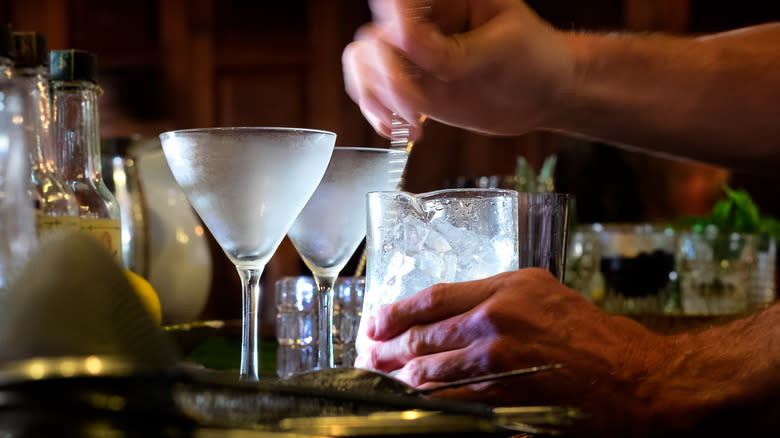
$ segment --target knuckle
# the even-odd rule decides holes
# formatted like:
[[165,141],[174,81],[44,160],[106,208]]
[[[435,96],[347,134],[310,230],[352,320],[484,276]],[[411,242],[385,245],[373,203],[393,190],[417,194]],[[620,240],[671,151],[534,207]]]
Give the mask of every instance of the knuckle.
[[435,56],[430,59],[432,71],[440,78],[444,80],[456,80],[462,73],[465,55],[465,47],[462,40],[456,36],[452,36],[446,50],[437,51]]
[[392,322],[394,321],[396,312],[395,308],[395,304],[392,304],[379,309],[374,315],[375,319],[375,336],[380,337],[392,326]]
[[379,368],[378,367],[379,360],[378,356],[377,345],[372,345],[369,347],[368,354],[368,360],[367,364],[368,368],[375,369]]
[[483,371],[492,371],[505,369],[508,362],[507,353],[509,350],[502,339],[498,339],[487,346],[484,357],[485,357],[484,367],[487,368]]
[[436,339],[441,342],[445,342],[448,340],[455,342],[458,342],[464,336],[464,332],[462,324],[453,323],[451,324],[442,324],[440,332],[441,337]]
[[425,307],[429,309],[435,309],[440,307],[444,305],[448,300],[446,288],[444,284],[436,284],[427,289],[427,298],[424,303]]
[[378,319],[381,318],[387,320],[394,318],[397,315],[403,312],[403,301],[396,301],[380,307],[376,311],[375,315]]
[[495,301],[488,301],[477,309],[474,314],[474,318],[479,326],[492,329],[492,331],[497,332],[502,328],[507,318],[506,314],[507,310],[506,307],[501,305]]
[[417,359],[412,359],[404,366],[409,385],[416,386],[423,384],[427,381],[426,377],[427,375],[425,367],[423,362]]
[[530,267],[532,268],[527,268],[523,270],[527,276],[531,279],[539,281],[545,281],[556,280],[548,270],[542,268],[534,267]]
[[406,353],[409,357],[413,357],[417,356],[420,352],[419,339],[419,333],[418,328],[414,327],[406,331],[404,338],[404,345]]

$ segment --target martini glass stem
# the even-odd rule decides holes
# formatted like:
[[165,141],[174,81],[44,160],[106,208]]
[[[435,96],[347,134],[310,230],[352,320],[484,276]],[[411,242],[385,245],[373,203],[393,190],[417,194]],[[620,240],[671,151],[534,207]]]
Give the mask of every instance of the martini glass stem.
[[260,326],[259,322],[261,290],[260,281],[264,266],[249,268],[237,267],[242,283],[243,299],[242,348],[240,370],[240,379],[250,381],[259,380],[260,363],[259,359],[260,345]]
[[334,292],[333,287],[338,275],[313,275],[318,289],[319,306],[318,307],[318,346],[317,369],[335,368],[333,348],[333,310]]

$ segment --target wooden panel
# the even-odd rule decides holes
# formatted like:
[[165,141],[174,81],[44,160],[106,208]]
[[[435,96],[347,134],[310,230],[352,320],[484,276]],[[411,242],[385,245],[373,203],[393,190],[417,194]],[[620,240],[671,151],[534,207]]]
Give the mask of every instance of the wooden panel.
[[217,79],[217,90],[218,124],[222,126],[302,126],[306,118],[305,81],[305,73],[299,70],[273,70],[269,68],[269,71],[257,72],[220,72]]
[[70,0],[69,16],[70,28],[70,45],[74,48],[90,50],[98,54],[103,65],[136,65],[140,63],[151,64],[157,59],[158,35],[158,15],[157,0],[115,0],[111,1],[93,0]]
[[33,31],[43,34],[47,39],[48,49],[67,49],[69,24],[68,16],[69,0],[28,0],[24,2],[8,2],[4,5],[5,13],[1,17],[9,17],[15,31]]
[[214,92],[215,88],[214,71],[214,54],[213,35],[214,29],[212,19],[213,0],[198,0],[194,2],[183,0],[161,0],[159,10],[161,58],[164,80],[166,85],[163,91],[171,112],[179,127],[205,127],[215,124],[215,113]]
[[[304,37],[310,29],[308,10],[310,2],[306,0],[266,1],[248,0],[231,0],[229,1],[217,2],[214,13],[217,36],[216,43],[221,46],[226,46],[237,43],[246,38],[263,40],[268,36],[274,37],[279,36],[291,38]],[[330,3],[330,0],[326,2],[316,0],[311,3]]]
[[179,128],[193,127],[190,110],[192,102],[189,86],[190,72],[189,33],[188,20],[183,17],[188,17],[188,6],[186,0],[161,0],[159,4],[159,22],[160,48],[164,81],[165,86],[163,90],[164,100],[170,105],[171,113]]
[[127,136],[133,134],[140,134],[146,137],[155,137],[163,131],[175,128],[175,124],[168,110],[169,106],[162,91],[164,87],[162,70],[158,67],[143,67],[104,70],[100,72],[99,80],[104,92],[100,100],[100,127],[102,136]]
[[215,99],[214,92],[215,88],[214,55],[215,46],[214,23],[214,0],[191,0],[190,30],[191,84],[189,88],[193,102],[193,125],[199,127],[207,127],[212,126],[216,123],[215,110]]
[[340,102],[344,97],[343,87],[337,85],[343,83],[340,57],[335,56],[341,49],[343,45],[339,37],[339,29],[341,25],[342,9],[344,5],[344,0],[332,0],[328,2],[312,1],[309,13],[310,22],[317,24],[311,27],[310,36],[311,55],[309,61],[308,92],[308,106],[309,116],[307,121],[308,127],[327,130],[340,133],[342,125],[341,110]]

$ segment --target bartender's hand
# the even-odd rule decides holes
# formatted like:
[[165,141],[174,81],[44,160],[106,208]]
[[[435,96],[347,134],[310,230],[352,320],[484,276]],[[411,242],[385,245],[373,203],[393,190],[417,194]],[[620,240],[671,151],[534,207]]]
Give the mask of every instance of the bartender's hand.
[[563,364],[562,369],[439,392],[435,396],[485,402],[492,405],[550,404],[579,406],[592,417],[585,425],[601,432],[640,425],[639,417],[645,417],[646,412],[637,413],[638,386],[664,357],[667,350],[666,338],[655,335],[631,320],[605,314],[577,293],[565,287],[545,270],[531,268],[505,273],[484,280],[432,286],[409,298],[382,308],[367,324],[367,336],[375,341],[357,358],[356,366],[388,372],[398,370],[396,377],[418,388],[433,382],[443,382],[543,364]]
[[411,137],[418,136],[420,128],[417,122],[421,113],[444,123],[480,132],[505,135],[520,134],[544,125],[574,77],[574,58],[561,35],[532,12],[524,2],[517,0],[455,0],[426,2],[431,6],[424,19],[414,20],[415,8],[427,3],[422,0],[372,0],[371,5],[375,22],[363,27],[342,55],[346,90],[359,105],[365,117],[380,134],[389,136],[393,112],[414,124]]

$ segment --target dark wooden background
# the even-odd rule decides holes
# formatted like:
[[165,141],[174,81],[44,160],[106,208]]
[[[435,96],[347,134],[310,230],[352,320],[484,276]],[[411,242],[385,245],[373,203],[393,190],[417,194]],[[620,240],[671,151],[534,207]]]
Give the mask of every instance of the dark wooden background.
[[[389,143],[375,134],[343,90],[340,55],[357,28],[371,18],[365,0],[17,0],[0,0],[0,15],[17,29],[44,33],[51,49],[80,48],[99,54],[100,80],[105,92],[100,105],[102,136],[155,135],[170,129],[215,126],[297,126],[337,131],[340,145],[384,146]],[[407,189],[416,192],[436,189],[457,176],[512,174],[517,156],[521,154],[537,167],[548,154],[559,153],[558,190],[577,194],[580,221],[666,221],[680,214],[707,214],[725,180],[742,181],[755,193],[765,211],[780,214],[774,183],[729,174],[726,170],[689,162],[678,162],[617,150],[613,147],[540,132],[514,138],[490,138],[431,123],[410,159]],[[778,2],[701,0],[538,0],[529,2],[543,17],[564,29],[664,31],[682,34],[714,31],[780,19]],[[240,316],[240,286],[235,270],[212,240],[215,265],[212,290],[203,318],[231,318]],[[267,292],[275,279],[304,272],[293,246],[285,241],[267,268],[263,282]],[[264,318],[272,319],[273,309],[266,299]]]

